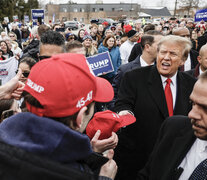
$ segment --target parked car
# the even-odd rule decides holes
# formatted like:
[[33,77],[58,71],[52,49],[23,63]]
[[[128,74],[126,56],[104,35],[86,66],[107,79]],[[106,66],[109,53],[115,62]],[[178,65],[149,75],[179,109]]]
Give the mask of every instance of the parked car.
[[64,21],[65,27],[66,28],[72,28],[70,29],[75,30],[79,28],[79,25],[77,21],[66,21],[65,23]]
[[115,26],[119,23],[113,20],[114,19],[106,18],[101,18],[97,19],[91,19],[90,23],[91,21],[91,24],[95,23],[96,24],[101,24],[106,21],[107,23],[108,21],[109,25],[114,25]]

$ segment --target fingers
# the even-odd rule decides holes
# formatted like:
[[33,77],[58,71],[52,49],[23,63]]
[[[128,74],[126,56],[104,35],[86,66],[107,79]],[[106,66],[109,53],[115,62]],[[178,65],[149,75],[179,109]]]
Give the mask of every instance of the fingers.
[[101,132],[100,130],[97,130],[94,136],[91,141],[94,142],[92,141],[97,141],[100,136]]
[[120,111],[119,113],[120,117],[121,115],[125,115],[130,114],[127,110],[122,110],[124,111]]
[[113,149],[109,149],[111,150],[108,150],[107,157],[109,159],[113,159],[114,154],[114,150]]
[[19,80],[22,74],[22,71],[19,67],[18,72],[16,76],[18,80]]

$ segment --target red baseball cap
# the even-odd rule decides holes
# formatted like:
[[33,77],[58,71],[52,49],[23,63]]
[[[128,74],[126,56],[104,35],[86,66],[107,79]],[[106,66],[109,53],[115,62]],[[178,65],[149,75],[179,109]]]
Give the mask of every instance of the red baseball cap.
[[102,24],[107,26],[109,23],[106,21],[105,20]]
[[107,111],[97,112],[88,124],[86,128],[86,133],[89,137],[91,140],[95,134],[97,130],[100,130],[101,132],[99,139],[104,139],[109,138],[112,134],[112,132],[117,132],[120,128],[131,124],[135,122],[136,120],[136,119],[133,115],[129,114],[120,116],[116,113],[113,112],[109,110],[105,110]]
[[132,31],[132,26],[130,25],[125,25],[123,26],[125,33],[128,33],[131,29]]
[[64,117],[72,115],[79,111],[83,107],[89,104],[94,101],[101,102],[107,102],[113,99],[113,89],[110,83],[105,79],[94,76],[84,56],[80,54],[65,53],[52,56],[52,57],[37,63],[32,68],[26,83],[24,90],[29,93],[38,100],[43,107],[43,109],[38,109],[32,106],[27,104],[29,111],[40,116],[53,117]]

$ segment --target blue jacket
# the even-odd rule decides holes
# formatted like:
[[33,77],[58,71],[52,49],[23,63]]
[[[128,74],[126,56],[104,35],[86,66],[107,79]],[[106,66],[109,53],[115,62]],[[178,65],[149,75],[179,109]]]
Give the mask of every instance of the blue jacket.
[[109,50],[109,49],[101,44],[98,49],[98,53],[100,53],[108,51],[110,55],[114,69],[114,71],[107,74],[101,77],[111,78],[114,77],[117,71],[117,70],[121,64],[121,59],[120,54],[119,47],[113,47],[110,51]]

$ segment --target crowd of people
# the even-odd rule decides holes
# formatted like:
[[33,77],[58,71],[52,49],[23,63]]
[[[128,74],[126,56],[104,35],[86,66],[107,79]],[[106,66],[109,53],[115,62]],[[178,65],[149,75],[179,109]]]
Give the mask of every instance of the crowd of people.
[[[207,179],[207,154],[206,150],[207,142],[207,46],[207,23],[203,21],[197,23],[188,18],[177,19],[173,17],[166,20],[161,18],[159,22],[145,24],[140,20],[135,21],[133,26],[122,23],[111,25],[107,22],[100,24],[91,24],[89,30],[81,28],[76,35],[70,28],[66,28],[61,24],[48,25],[44,24],[38,25],[31,28],[23,24],[19,25],[14,22],[10,27],[4,23],[4,30],[0,36],[0,78],[1,82],[0,91],[0,165],[4,168],[0,179],[67,179],[140,180],[144,179],[155,180],[178,179],[203,180]],[[87,62],[86,58],[105,52],[109,52],[113,68],[112,72],[105,72],[101,75],[95,76]]]

